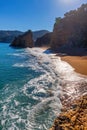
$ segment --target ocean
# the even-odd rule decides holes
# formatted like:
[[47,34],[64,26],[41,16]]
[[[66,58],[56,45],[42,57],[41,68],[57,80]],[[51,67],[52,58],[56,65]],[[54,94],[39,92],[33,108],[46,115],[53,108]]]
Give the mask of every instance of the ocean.
[[59,98],[61,93],[61,88],[59,84],[59,74],[56,70],[54,65],[52,64],[51,55],[46,53],[39,48],[29,49],[30,48],[22,49],[14,49],[8,46],[10,45],[6,43],[0,43],[0,130],[48,130],[52,125],[55,118],[60,112],[60,110],[62,106]]

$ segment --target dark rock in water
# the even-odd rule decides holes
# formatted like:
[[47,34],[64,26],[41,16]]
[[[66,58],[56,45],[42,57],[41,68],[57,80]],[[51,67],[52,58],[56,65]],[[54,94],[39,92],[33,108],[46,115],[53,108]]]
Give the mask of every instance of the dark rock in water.
[[64,15],[64,18],[56,18],[56,21],[54,27],[51,43],[51,48],[55,50],[57,50],[58,47],[65,45],[75,47],[75,46],[80,47],[87,47],[87,4],[83,4],[81,7],[76,10],[72,10]]
[[[0,42],[3,43],[1,42],[6,43],[12,43],[12,41],[16,38],[14,37],[18,37],[18,36],[23,34],[26,32],[23,32],[15,30],[11,31],[12,30],[0,30]],[[47,30],[39,30],[31,32],[33,33],[33,39],[35,42],[37,38],[41,37],[47,33],[49,33],[49,31]]]
[[29,47],[33,47],[33,36],[31,30],[28,31],[24,33],[24,34],[19,36],[14,39],[10,46],[14,47],[23,48]]
[[38,47],[46,46],[50,46],[51,39],[52,33],[48,33],[43,36],[39,38],[38,37],[35,43],[35,46]]

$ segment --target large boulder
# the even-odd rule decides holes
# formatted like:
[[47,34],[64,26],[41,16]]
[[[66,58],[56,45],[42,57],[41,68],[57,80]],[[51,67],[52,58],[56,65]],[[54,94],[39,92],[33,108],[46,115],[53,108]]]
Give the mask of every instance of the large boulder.
[[10,46],[15,47],[22,48],[31,47],[29,48],[33,47],[33,36],[31,30],[30,30],[26,32],[22,35],[17,36],[19,37],[15,37],[15,38],[11,44]]

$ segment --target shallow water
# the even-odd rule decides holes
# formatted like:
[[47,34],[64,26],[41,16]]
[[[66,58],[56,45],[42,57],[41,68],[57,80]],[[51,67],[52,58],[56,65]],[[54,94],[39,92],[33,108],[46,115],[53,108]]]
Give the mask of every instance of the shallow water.
[[61,88],[59,85],[59,75],[52,63],[50,56],[48,54],[42,53],[42,50],[38,49],[28,49],[30,48],[24,49],[16,49],[10,48],[8,44],[2,43],[0,43],[0,130],[47,130],[51,126],[56,115],[60,112],[61,104],[60,100],[59,99],[61,92]]

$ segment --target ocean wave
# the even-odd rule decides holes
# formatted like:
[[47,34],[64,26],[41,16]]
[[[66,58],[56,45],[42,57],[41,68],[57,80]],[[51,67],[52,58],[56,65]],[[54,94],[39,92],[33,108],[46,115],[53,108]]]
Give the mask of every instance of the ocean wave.
[[22,58],[21,62],[20,60],[16,62],[13,66],[13,67],[17,67],[24,68],[26,67],[31,69],[35,71],[33,72],[39,72],[40,74],[39,76],[35,77],[27,82],[26,84],[20,87],[15,83],[14,87],[11,86],[11,84],[8,84],[3,90],[2,97],[4,97],[1,104],[2,113],[0,117],[2,127],[3,126],[2,130],[5,130],[6,127],[9,130],[13,129],[13,130],[17,129],[17,130],[21,129],[22,130],[45,130],[49,128],[50,127],[53,120],[56,115],[56,114],[60,113],[60,110],[62,106],[59,98],[61,93],[61,88],[59,84],[59,75],[55,68],[49,55],[45,54],[42,49],[35,49],[37,48],[31,49],[28,48],[23,51],[25,52],[20,52],[20,55],[17,51],[17,54],[12,54],[15,56],[21,57]]
[[[73,95],[74,88],[73,86],[79,81],[84,79],[74,72],[74,68],[73,68],[67,63],[63,61],[61,61],[60,57],[57,57],[53,54],[48,53],[50,54],[42,53],[44,52],[42,49],[38,48],[34,48],[32,49],[28,48],[20,52],[21,53],[16,55],[12,54],[15,56],[19,56],[20,58],[22,54],[23,55],[22,60],[17,61],[17,63],[13,64],[13,67],[27,68],[35,71],[32,73],[33,77],[34,78],[30,79],[23,84],[25,85],[18,85],[15,81],[14,84],[7,84],[3,89],[0,96],[4,98],[0,101],[1,109],[1,114],[0,118],[1,122],[2,130],[21,130],[45,130],[49,129],[56,115],[58,115],[61,111],[61,109],[62,105],[60,100],[60,96],[64,94],[61,87],[64,83],[64,87],[66,91],[66,85],[68,89],[67,92],[69,95]],[[35,76],[35,72],[39,72],[39,76]],[[70,93],[70,88],[72,88],[72,93]]]

